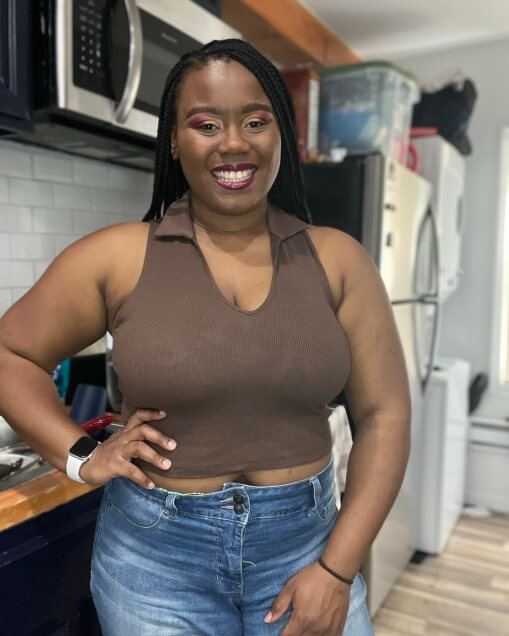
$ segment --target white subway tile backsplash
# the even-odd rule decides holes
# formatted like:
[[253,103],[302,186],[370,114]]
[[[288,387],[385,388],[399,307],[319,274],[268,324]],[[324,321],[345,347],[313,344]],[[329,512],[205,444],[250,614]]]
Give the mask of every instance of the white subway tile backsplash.
[[6,176],[32,178],[32,172],[31,155],[20,151],[11,147],[2,146],[0,149],[0,174]]
[[150,206],[151,198],[147,193],[140,193],[124,192],[122,196],[123,206],[124,212],[131,215],[137,215],[138,219],[141,220]]
[[84,214],[77,212],[73,212],[73,221],[74,233],[82,235],[89,234],[110,224],[107,221],[108,215],[104,214],[105,213],[91,212]]
[[140,191],[148,193],[152,193],[154,180],[154,173],[150,172],[146,172],[138,171],[138,179],[140,187]]
[[31,261],[24,261],[11,260],[7,261],[0,261],[0,288],[7,287],[31,286],[34,282],[34,276],[33,265]]
[[73,175],[74,184],[87,186],[95,188],[105,188],[109,187],[108,180],[108,167],[102,162],[84,159],[77,157],[72,159]]
[[32,228],[31,212],[29,207],[6,205],[0,205],[0,231],[15,232],[31,232]]
[[73,218],[72,213],[64,210],[48,208],[35,208],[32,210],[33,224],[33,231],[37,233],[61,233],[61,234],[73,232]]
[[114,190],[123,191],[138,192],[146,187],[146,177],[142,171],[135,170],[128,168],[124,168],[116,166],[109,166],[108,175],[108,187]]
[[55,246],[55,251],[56,255],[60,254],[63,250],[71,244],[78,240],[82,236],[74,234],[75,235],[70,235],[62,236],[56,235],[54,236]]
[[4,260],[10,259],[11,255],[10,250],[10,235],[7,233],[0,233],[0,259]]
[[10,242],[9,237],[11,236],[7,233],[0,233],[0,259],[4,260],[10,259],[11,254],[10,253]]
[[11,254],[13,259],[28,259],[32,260],[53,258],[55,254],[54,239],[52,235],[36,234],[23,234],[11,233]]
[[38,280],[56,256],[68,246],[84,236],[109,225],[133,221],[140,221],[150,205],[154,174],[97,161],[39,147],[0,139],[0,316]]
[[[103,189],[92,189],[92,206],[93,210],[101,212],[122,212],[122,196],[118,191]],[[132,196],[133,196],[133,193],[127,193]]]
[[69,183],[73,181],[73,176],[72,165],[69,159],[63,155],[59,157],[54,157],[43,155],[34,154],[32,157],[33,161],[33,174],[35,179],[47,181]]
[[33,181],[26,179],[9,179],[10,197],[11,204],[24,205],[51,206],[54,204],[52,184],[39,181]]
[[51,264],[52,260],[38,260],[34,262],[35,270],[35,279],[38,280],[42,275],[49,265]]
[[55,202],[54,204],[55,208],[61,208],[71,210],[91,210],[91,190],[86,187],[71,185],[53,185],[54,191]]
[[28,291],[29,291],[30,287],[15,287],[11,289],[12,303],[14,303],[18,300]]
[[8,310],[12,303],[11,296],[11,290],[7,288],[2,288],[4,289],[0,289],[0,317]]
[[0,177],[0,203],[8,203],[9,200],[8,181],[6,177]]

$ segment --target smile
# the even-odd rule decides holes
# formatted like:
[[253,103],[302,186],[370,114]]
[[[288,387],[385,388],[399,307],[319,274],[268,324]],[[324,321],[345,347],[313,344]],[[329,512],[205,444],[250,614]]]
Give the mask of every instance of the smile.
[[221,186],[230,189],[238,189],[245,188],[253,182],[255,174],[257,170],[256,166],[251,168],[245,169],[228,170],[216,169],[211,171],[217,183]]

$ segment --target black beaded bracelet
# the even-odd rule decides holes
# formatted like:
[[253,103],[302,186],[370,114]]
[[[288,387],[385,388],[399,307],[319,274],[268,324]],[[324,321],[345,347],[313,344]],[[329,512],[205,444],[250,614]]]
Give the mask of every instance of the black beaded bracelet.
[[334,576],[340,580],[350,585],[354,582],[352,581],[354,580],[346,578],[338,574],[325,565],[321,558],[318,558],[318,563],[326,570]]

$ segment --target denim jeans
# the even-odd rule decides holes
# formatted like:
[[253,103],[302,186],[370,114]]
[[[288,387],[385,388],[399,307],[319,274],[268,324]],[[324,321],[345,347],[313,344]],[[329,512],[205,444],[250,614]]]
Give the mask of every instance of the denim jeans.
[[[263,620],[273,601],[291,577],[322,554],[338,514],[335,497],[334,467],[332,457],[328,466],[312,477],[288,484],[262,487],[226,481],[221,490],[200,494],[183,494],[160,489],[148,490],[123,477],[117,477],[106,484],[97,520],[91,566],[91,590],[104,636],[252,636],[279,635],[289,621],[293,608],[292,603],[278,621],[268,625]],[[374,636],[366,604],[366,583],[359,572],[350,588],[350,602],[343,636]]]

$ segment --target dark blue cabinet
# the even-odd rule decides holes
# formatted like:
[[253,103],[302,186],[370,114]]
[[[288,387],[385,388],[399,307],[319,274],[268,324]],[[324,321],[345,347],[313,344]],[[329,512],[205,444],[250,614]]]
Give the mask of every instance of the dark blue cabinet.
[[7,130],[11,129],[30,128],[31,112],[31,25],[30,0],[0,0],[0,127]]
[[0,633],[12,636],[100,636],[101,632],[89,590],[90,580],[90,565],[96,519],[103,488],[99,488],[66,504],[0,533]]

